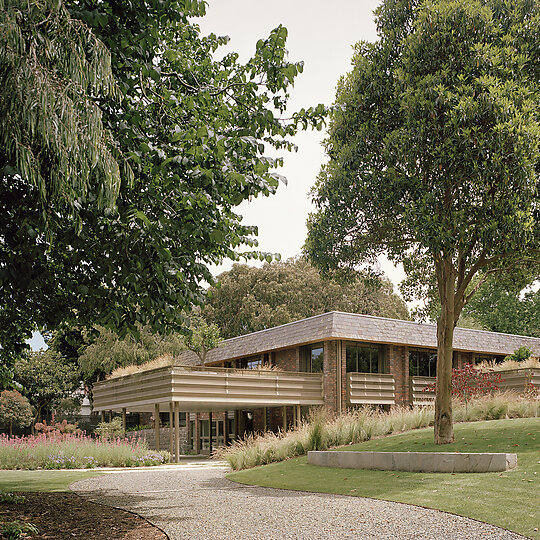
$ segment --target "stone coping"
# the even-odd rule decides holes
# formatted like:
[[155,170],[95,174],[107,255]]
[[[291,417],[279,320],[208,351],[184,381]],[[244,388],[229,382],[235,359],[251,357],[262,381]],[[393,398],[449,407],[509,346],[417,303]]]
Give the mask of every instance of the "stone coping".
[[499,472],[515,468],[517,464],[517,455],[504,453],[465,453],[443,452],[371,452],[349,451],[308,451],[308,464],[327,467],[418,472],[442,472],[446,473],[463,472]]

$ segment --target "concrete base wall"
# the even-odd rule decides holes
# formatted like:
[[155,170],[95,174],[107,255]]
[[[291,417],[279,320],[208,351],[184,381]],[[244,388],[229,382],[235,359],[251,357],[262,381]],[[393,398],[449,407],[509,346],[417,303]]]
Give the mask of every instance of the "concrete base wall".
[[344,451],[309,451],[308,456],[308,464],[327,467],[404,471],[413,472],[497,472],[512,469],[517,465],[517,455],[502,453],[461,453],[429,452],[366,452]]

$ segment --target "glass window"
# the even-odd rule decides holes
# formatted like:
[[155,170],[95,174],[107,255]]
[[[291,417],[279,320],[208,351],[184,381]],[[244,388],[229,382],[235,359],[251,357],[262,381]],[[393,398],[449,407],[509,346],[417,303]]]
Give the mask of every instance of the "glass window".
[[323,347],[311,348],[311,368],[310,372],[317,373],[323,372],[324,358],[324,351]]
[[378,347],[372,347],[361,344],[346,344],[346,368],[347,372],[370,373],[379,373],[379,358],[380,356]]
[[300,357],[300,371],[306,372],[319,373],[323,372],[324,368],[324,348],[323,344],[309,345],[311,346],[302,347]]
[[259,368],[262,364],[262,359],[260,358],[256,358],[258,359],[248,360],[247,365],[247,369],[255,369]]
[[436,377],[436,372],[437,354],[435,350],[421,349],[410,349],[409,354],[409,372],[411,376],[432,377]]
[[237,368],[242,369],[255,369],[259,368],[262,364],[262,360],[261,356],[257,356],[255,357],[250,357],[238,360],[237,361]]
[[209,421],[207,420],[200,420],[200,436],[203,437],[208,437],[209,435]]
[[483,362],[490,363],[500,363],[504,360],[505,356],[489,355],[475,355],[474,358],[473,363],[476,364]]

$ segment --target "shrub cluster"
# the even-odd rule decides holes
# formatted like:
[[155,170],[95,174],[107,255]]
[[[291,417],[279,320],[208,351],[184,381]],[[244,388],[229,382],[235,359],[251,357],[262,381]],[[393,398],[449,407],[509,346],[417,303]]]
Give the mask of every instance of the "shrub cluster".
[[[240,470],[279,461],[306,454],[309,450],[325,450],[329,448],[362,442],[372,438],[429,426],[433,425],[434,413],[433,406],[427,407],[397,407],[388,412],[380,411],[367,407],[352,410],[337,417],[329,417],[322,411],[316,411],[297,429],[283,433],[268,433],[249,437],[230,446],[216,451],[214,455],[227,461],[233,470]],[[531,399],[512,393],[499,393],[472,399],[466,404],[462,401],[454,401],[454,421],[459,422],[510,418],[535,417],[540,414],[540,401]]]
[[48,425],[45,419],[43,422],[36,423],[34,427],[36,431],[48,434],[53,434],[57,432],[64,434],[65,433],[71,433],[82,434],[82,430],[77,427],[77,423],[68,423],[65,419],[60,422],[55,422],[55,416],[53,415],[50,423]]
[[11,522],[7,522],[0,525],[0,533],[1,537],[10,540],[16,540],[24,538],[28,538],[39,534],[39,531],[35,525],[31,523],[16,521]]

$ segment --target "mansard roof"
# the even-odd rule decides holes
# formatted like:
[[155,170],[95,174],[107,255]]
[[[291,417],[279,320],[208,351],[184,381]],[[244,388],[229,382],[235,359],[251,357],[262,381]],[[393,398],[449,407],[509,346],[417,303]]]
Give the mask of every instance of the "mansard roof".
[[[413,347],[436,348],[436,325],[351,313],[346,313],[334,311],[222,341],[220,347],[209,352],[207,358],[207,363],[230,360],[306,344],[336,339],[359,341],[369,343],[403,345]],[[507,355],[513,353],[518,347],[525,346],[532,350],[534,356],[540,356],[540,339],[536,338],[456,327],[454,335],[454,350],[495,355]],[[189,351],[182,354],[182,360],[192,361],[195,355]]]

